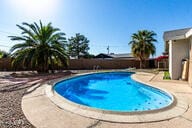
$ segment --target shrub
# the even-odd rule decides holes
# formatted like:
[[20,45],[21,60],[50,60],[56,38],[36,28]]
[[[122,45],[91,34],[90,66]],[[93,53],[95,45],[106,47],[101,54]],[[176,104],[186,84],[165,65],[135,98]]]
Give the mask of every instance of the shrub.
[[171,79],[170,75],[168,71],[165,71],[164,74],[163,79],[166,80],[170,80]]

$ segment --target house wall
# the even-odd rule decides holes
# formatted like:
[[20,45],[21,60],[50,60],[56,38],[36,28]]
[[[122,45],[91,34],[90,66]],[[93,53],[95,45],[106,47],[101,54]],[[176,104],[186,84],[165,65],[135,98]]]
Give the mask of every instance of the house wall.
[[172,55],[173,51],[172,53],[173,48],[172,47],[173,43],[172,40],[170,40],[168,41],[169,47],[169,70],[170,76],[173,80],[173,70],[172,72],[173,69],[172,64],[173,66],[172,62],[173,64],[172,60],[173,62],[173,56],[172,58],[173,53]]
[[189,47],[190,41],[189,39],[185,39],[183,40],[169,41],[169,71],[172,79],[179,79],[181,77],[182,69],[182,59],[187,58],[189,58]]
[[190,51],[189,64],[189,68],[188,81],[190,86],[192,86],[192,35],[190,38],[190,47],[189,45],[190,49],[189,47]]

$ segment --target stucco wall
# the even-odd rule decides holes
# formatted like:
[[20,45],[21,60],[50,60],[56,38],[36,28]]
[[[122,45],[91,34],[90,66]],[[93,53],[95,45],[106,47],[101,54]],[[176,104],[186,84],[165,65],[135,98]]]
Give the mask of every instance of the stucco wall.
[[172,48],[169,49],[170,59],[170,69],[169,69],[172,79],[179,79],[181,77],[182,69],[182,59],[187,58],[189,58],[189,44],[190,40],[184,39],[186,40],[182,40],[172,41]]
[[190,55],[189,64],[189,68],[188,81],[191,87],[192,85],[192,35],[190,38]]
[[173,75],[172,68],[173,70],[172,65],[172,60],[173,62],[172,54],[172,50],[173,48],[172,47],[173,41],[171,40],[168,41],[169,47],[169,70],[170,76],[173,80]]

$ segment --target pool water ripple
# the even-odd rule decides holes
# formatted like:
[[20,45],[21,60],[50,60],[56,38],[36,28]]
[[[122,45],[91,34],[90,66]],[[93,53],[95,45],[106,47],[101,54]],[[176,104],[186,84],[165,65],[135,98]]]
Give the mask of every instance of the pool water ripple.
[[97,73],[79,76],[61,81],[55,84],[54,89],[56,92],[65,98],[73,102],[83,105],[98,109],[114,111],[128,112],[139,111],[144,111],[160,109],[170,105],[173,101],[172,97],[164,91],[142,84],[132,79],[131,76],[134,73],[126,72],[110,72],[108,73]]

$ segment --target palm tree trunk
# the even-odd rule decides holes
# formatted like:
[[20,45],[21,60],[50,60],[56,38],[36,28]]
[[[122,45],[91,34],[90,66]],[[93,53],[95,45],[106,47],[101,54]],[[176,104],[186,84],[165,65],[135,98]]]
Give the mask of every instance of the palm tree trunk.
[[142,60],[140,60],[140,69],[142,69]]
[[143,63],[143,68],[146,68],[146,60],[144,58]]
[[143,69],[143,60],[142,56],[139,57],[140,63],[140,69]]

